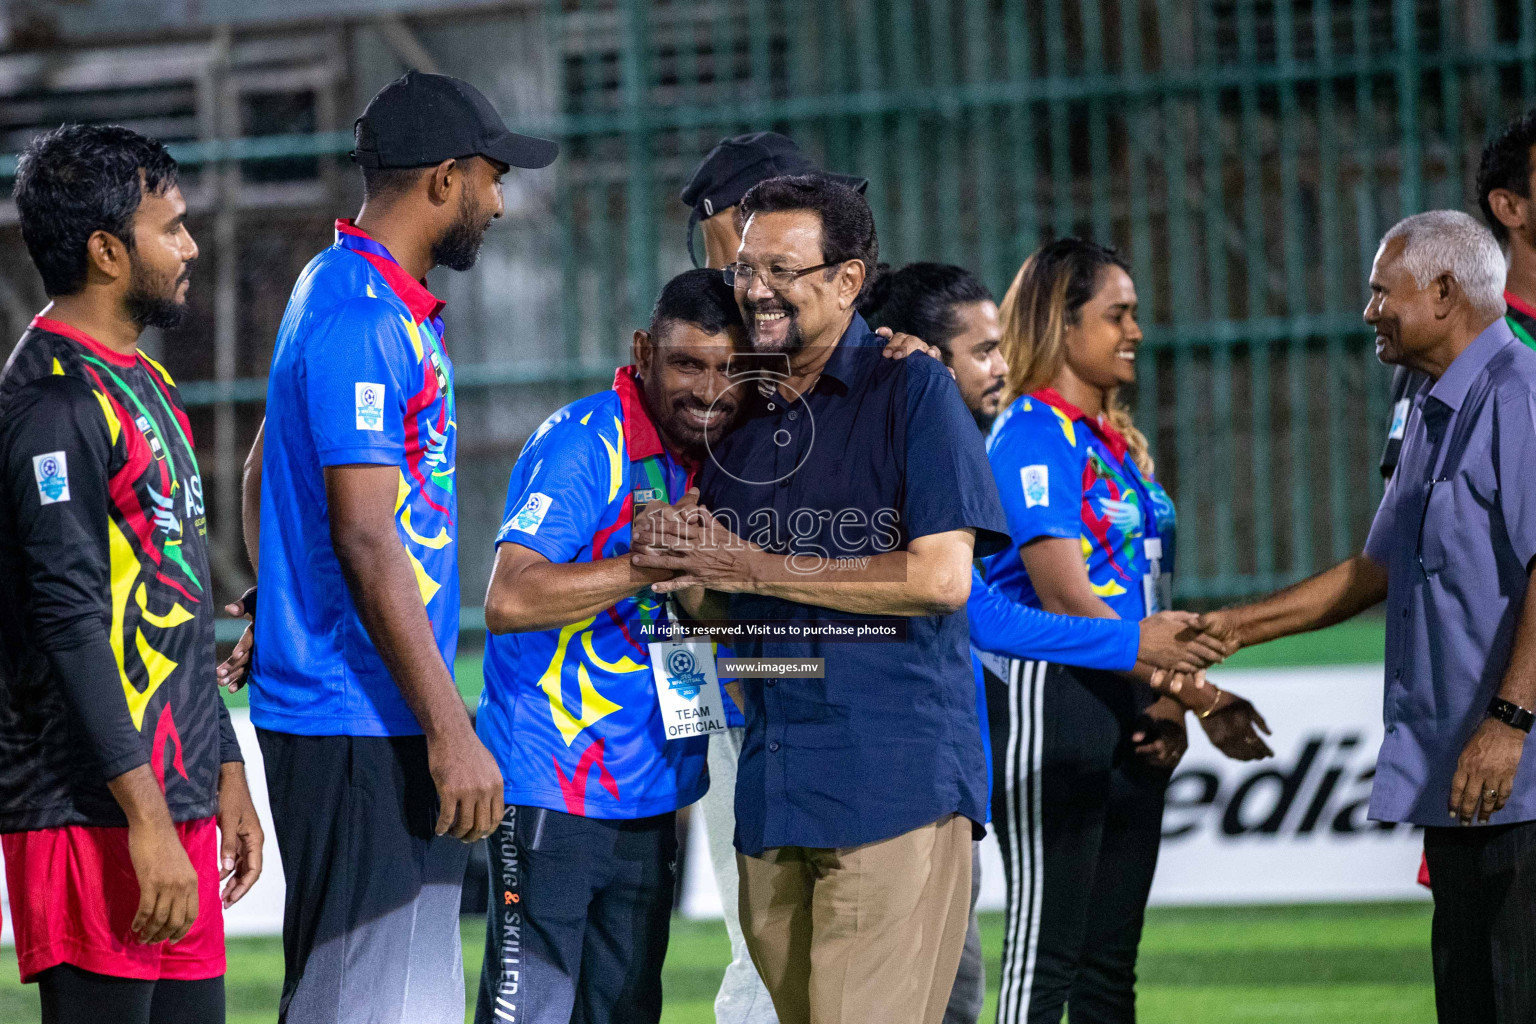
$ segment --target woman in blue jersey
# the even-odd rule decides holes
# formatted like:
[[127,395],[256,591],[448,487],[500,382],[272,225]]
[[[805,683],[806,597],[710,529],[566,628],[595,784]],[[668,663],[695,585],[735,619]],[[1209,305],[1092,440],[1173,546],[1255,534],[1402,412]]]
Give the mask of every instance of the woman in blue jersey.
[[[1007,708],[1006,658],[1028,658],[1103,669],[1130,669],[1140,660],[1167,666],[1208,664],[1224,653],[1187,629],[1194,615],[1170,612],[1141,620],[1056,616],[1005,597],[974,573],[967,611],[977,687],[978,709],[989,770],[994,766],[993,744],[1001,751],[1007,738],[1008,718],[989,723],[987,691],[998,708]],[[983,283],[963,267],[919,261],[894,271],[881,264],[860,308],[870,323],[921,338],[936,348],[953,375],[964,402],[983,432],[988,431],[1000,410],[1008,367],[1000,352],[1001,332],[996,301]],[[986,995],[976,903],[980,884],[980,855],[973,857],[971,916],[960,966],[942,1024],[976,1024]],[[1148,728],[1131,736],[1142,756],[1173,763],[1183,751],[1183,727]]]
[[[1133,1022],[1136,951],[1158,851],[1165,789],[1183,745],[1184,706],[1127,674],[1082,669],[1044,660],[1011,659],[1002,668],[1008,685],[995,688],[990,718],[1006,725],[1006,742],[994,750],[997,778],[994,816],[1008,877],[1009,905],[999,1004],[999,1023],[1058,1024],[1067,1005],[1074,1021]],[[1134,383],[1136,352],[1143,336],[1136,322],[1137,295],[1126,264],[1112,249],[1069,237],[1049,244],[1025,261],[1001,305],[1002,354],[1009,366],[1004,408],[988,441],[989,456],[1008,518],[1013,547],[985,562],[986,581],[1013,601],[1063,615],[1139,620],[1168,606],[1176,519],[1172,502],[1156,480],[1147,443],[1115,396],[1119,387]],[[1269,753],[1254,728],[1262,724],[1248,703],[1209,686],[1181,691],[1224,753],[1246,759]],[[1151,730],[1169,738],[1156,752],[1138,751],[1137,738]]]

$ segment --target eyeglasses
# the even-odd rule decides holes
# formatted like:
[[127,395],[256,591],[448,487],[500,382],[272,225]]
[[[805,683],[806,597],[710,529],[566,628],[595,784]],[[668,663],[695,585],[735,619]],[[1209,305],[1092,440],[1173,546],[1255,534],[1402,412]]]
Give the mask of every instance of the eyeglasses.
[[726,265],[721,271],[725,284],[739,290],[746,290],[750,288],[754,276],[761,278],[768,287],[775,290],[786,289],[801,277],[816,271],[838,266],[847,261],[831,261],[822,264],[801,269],[787,269],[775,264],[763,269],[755,268],[748,264],[739,262]]

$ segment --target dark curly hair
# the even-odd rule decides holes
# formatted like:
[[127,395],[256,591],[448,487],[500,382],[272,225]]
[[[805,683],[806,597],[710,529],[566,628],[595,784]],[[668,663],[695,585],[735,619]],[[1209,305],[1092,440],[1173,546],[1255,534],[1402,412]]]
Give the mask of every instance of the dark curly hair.
[[732,287],[725,284],[719,270],[700,268],[683,272],[669,281],[663,288],[651,312],[649,330],[654,340],[659,337],[669,324],[687,323],[710,335],[716,335],[731,327],[741,327],[743,323]]
[[49,297],[79,293],[87,281],[87,241],[95,231],[104,231],[119,239],[131,253],[134,247],[132,221],[144,194],[162,195],[178,182],[178,165],[159,142],[124,127],[67,124],[33,139],[19,159],[13,195],[23,238]]
[[860,311],[872,325],[889,327],[894,331],[913,335],[939,348],[948,356],[950,342],[961,330],[955,307],[968,303],[994,301],[991,293],[979,279],[961,266],[928,262],[915,262],[895,271],[880,263],[860,305]]
[[808,211],[818,214],[822,229],[822,261],[828,263],[861,260],[866,266],[866,291],[878,262],[878,241],[872,213],[865,198],[854,189],[818,174],[772,177],[757,184],[745,194],[740,204],[743,217],[769,212]]
[[1531,174],[1530,150],[1536,143],[1536,110],[1532,110],[1508,123],[1483,149],[1476,179],[1478,201],[1485,221],[1501,245],[1508,243],[1508,230],[1494,215],[1489,198],[1494,189],[1506,189],[1526,199],[1531,198],[1530,182]]

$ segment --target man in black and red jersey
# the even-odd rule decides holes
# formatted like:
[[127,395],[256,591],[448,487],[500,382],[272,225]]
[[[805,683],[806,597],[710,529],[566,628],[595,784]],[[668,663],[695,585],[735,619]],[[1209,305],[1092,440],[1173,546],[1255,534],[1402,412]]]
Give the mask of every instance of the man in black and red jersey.
[[171,376],[137,347],[142,329],[174,326],[184,315],[190,264],[199,252],[187,229],[176,165],[160,144],[123,128],[69,125],[36,139],[18,163],[15,196],[22,234],[52,303],[29,325],[0,376],[0,598],[0,822],[21,978],[39,982],[43,1022],[115,1022],[224,1021],[224,909],[246,893],[260,873],[263,836],[247,788],[240,751],[215,682],[214,621],[202,486],[186,413]]

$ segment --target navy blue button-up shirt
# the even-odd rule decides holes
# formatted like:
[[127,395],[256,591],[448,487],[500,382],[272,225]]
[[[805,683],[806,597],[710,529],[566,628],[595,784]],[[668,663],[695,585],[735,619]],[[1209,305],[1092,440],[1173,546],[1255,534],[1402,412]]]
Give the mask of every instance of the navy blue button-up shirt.
[[[1536,549],[1536,353],[1517,342],[1503,318],[1485,329],[1433,384],[1421,386],[1409,412],[1401,455],[1366,542],[1365,555],[1388,569],[1384,720],[1386,731],[1371,792],[1370,818],[1445,827],[1452,779],[1463,747],[1480,723],[1506,671]],[[1528,753],[1522,759],[1508,804],[1490,818],[1495,825],[1536,819],[1536,760]]]
[[[913,538],[967,528],[975,529],[978,557],[1007,545],[1006,526],[980,434],[946,368],[926,355],[891,361],[880,354],[884,343],[857,314],[809,394],[787,402],[777,393],[750,396],[742,424],[717,445],[700,474],[701,500],[734,532],[775,553],[856,560],[907,547]],[[951,614],[906,618],[905,642],[755,641],[735,645],[738,657],[825,658],[824,679],[742,680],[747,731],[738,767],[736,846],[750,856],[778,846],[837,848],[888,839],[957,812],[979,823],[986,819],[987,782],[978,721],[964,609]],[[867,618],[769,597],[737,593],[729,599],[732,618],[787,620]]]

